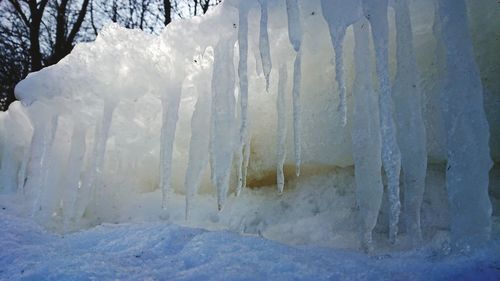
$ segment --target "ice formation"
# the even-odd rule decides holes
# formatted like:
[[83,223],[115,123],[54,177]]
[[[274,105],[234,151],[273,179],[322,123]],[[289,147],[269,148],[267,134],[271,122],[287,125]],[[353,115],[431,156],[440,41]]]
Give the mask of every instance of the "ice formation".
[[362,245],[369,251],[372,246],[372,232],[375,226],[382,200],[383,190],[381,171],[381,136],[379,118],[378,100],[372,87],[372,75],[370,67],[370,59],[368,23],[365,19],[354,25],[355,43],[355,48],[354,52],[356,75],[353,88],[354,108],[352,129],[353,155],[357,188],[357,199],[360,209],[361,233]]
[[475,60],[471,41],[467,36],[461,35],[461,30],[467,29],[466,8],[464,1],[443,0],[438,2],[436,23],[438,27],[436,33],[441,46],[444,50],[446,67],[441,104],[446,131],[446,142],[447,160],[446,185],[448,192],[451,214],[451,231],[454,242],[462,246],[465,246],[488,239],[491,226],[491,204],[488,194],[488,173],[492,166],[489,147],[489,129],[484,109],[482,92],[483,88]]
[[[247,184],[276,185],[277,193],[286,195],[288,180],[354,165],[358,223],[361,245],[369,252],[373,247],[373,233],[383,204],[384,182],[388,204],[388,235],[391,242],[397,242],[400,215],[415,246],[422,240],[421,214],[428,162],[447,163],[446,176],[452,236],[457,246],[463,247],[487,239],[490,229],[491,204],[488,195],[488,173],[491,167],[488,120],[498,118],[498,108],[487,104],[484,110],[482,77],[496,70],[486,67],[480,74],[473,49],[468,20],[480,12],[466,10],[471,1],[458,0],[359,0],[355,1],[335,0],[228,0],[204,16],[172,23],[157,37],[111,25],[105,28],[94,42],[78,45],[71,54],[56,65],[31,74],[16,86],[18,101],[0,116],[0,192],[17,193],[30,203],[30,213],[40,222],[56,229],[72,230],[90,223],[106,221],[106,213],[127,209],[135,197],[145,198],[144,207],[154,201],[164,208],[157,213],[161,216],[177,213],[171,197],[183,194],[185,198],[184,218],[190,219],[194,210],[208,207],[195,198],[201,194],[215,194],[216,208],[222,213],[230,192],[244,196]],[[498,82],[487,83],[489,93],[500,90]],[[485,16],[493,27],[498,18],[491,12]],[[478,45],[481,51],[490,52],[495,47]],[[493,158],[498,160],[498,147],[492,147]],[[266,219],[254,226],[258,234]],[[491,134],[492,142],[498,143],[498,135]],[[295,165],[295,173],[287,172]]]
[[401,165],[403,176],[403,184],[405,191],[405,199],[404,203],[407,217],[407,233],[411,233],[414,243],[419,243],[422,238],[420,223],[420,210],[423,198],[427,165],[426,142],[425,127],[422,112],[422,96],[419,75],[414,52],[411,20],[407,0],[395,1],[395,16],[397,51],[397,71],[393,86],[393,92],[394,100],[396,105],[395,110],[398,144],[401,150]]

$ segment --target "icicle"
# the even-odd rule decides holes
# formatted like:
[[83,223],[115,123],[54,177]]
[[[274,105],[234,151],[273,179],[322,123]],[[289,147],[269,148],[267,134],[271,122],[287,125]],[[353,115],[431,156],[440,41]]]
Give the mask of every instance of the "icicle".
[[113,113],[117,105],[117,101],[105,101],[101,118],[101,122],[97,124],[95,128],[94,141],[92,152],[90,156],[90,160],[88,161],[87,170],[79,197],[76,204],[75,219],[77,220],[82,217],[89,203],[94,199],[100,198],[95,194],[97,186],[99,186],[104,166],[104,160],[106,148],[110,127],[111,126]]
[[296,55],[294,66],[293,87],[292,93],[293,101],[293,117],[294,139],[294,150],[295,154],[296,174],[297,177],[300,176],[301,158],[301,107],[300,98],[301,76],[301,52],[299,51]]
[[422,240],[420,224],[420,212],[425,186],[425,180],[427,165],[426,136],[424,123],[422,115],[422,101],[419,83],[420,80],[415,58],[413,46],[412,29],[408,4],[408,0],[395,1],[396,23],[397,35],[396,33],[397,47],[397,72],[393,88],[395,107],[398,142],[401,152],[401,160],[405,193],[404,199],[407,228],[407,232],[412,238],[414,244],[417,245]]
[[437,29],[436,34],[438,41],[444,49],[446,68],[444,87],[441,97],[441,107],[446,129],[446,147],[447,153],[446,186],[450,205],[451,223],[451,237],[454,244],[459,250],[487,241],[490,235],[492,206],[488,196],[489,172],[492,166],[488,142],[489,138],[489,128],[484,109],[483,90],[479,70],[476,64],[471,39],[468,32],[467,11],[465,0],[439,0],[436,7],[437,13],[436,24],[442,30]]
[[65,188],[63,211],[64,219],[64,227],[65,233],[68,229],[70,220],[74,218],[74,210],[72,209],[75,205],[79,194],[79,187],[81,182],[80,175],[83,167],[86,148],[86,144],[85,140],[86,134],[86,127],[81,123],[76,120],[73,126],[73,131],[71,139],[71,147],[68,158],[64,176],[62,180],[62,184]]
[[301,83],[301,50],[300,52],[302,33],[301,35],[300,16],[300,12],[297,0],[286,0],[287,13],[288,19],[288,29],[289,39],[293,47],[296,52],[296,56],[294,65],[293,86],[293,117],[294,139],[294,146],[296,170],[296,175],[300,176],[301,156],[301,135],[300,137],[301,119],[300,117],[301,113],[300,93]]
[[357,1],[349,0],[339,1],[321,0],[321,5],[324,18],[328,24],[330,37],[335,54],[335,72],[337,85],[339,93],[339,102],[338,111],[340,115],[342,127],[346,125],[347,121],[346,94],[346,90],[344,74],[343,51],[343,43],[347,27],[359,17],[359,6]]
[[36,188],[40,188],[41,168],[42,158],[45,157],[45,145],[48,143],[44,141],[45,126],[50,126],[50,122],[44,118],[42,124],[35,123],[32,116],[30,116],[31,121],[33,126],[33,133],[30,146],[29,159],[27,165],[26,181],[24,184],[24,188],[28,196],[35,194]]
[[[7,141],[5,136],[6,128],[7,118],[9,113],[7,112],[0,111],[0,132],[2,132],[2,134],[0,134],[0,176],[2,176],[3,171],[2,170],[2,164],[4,157],[6,149],[6,141]],[[4,185],[0,184],[0,192],[4,189]],[[4,177],[0,177],[1,178],[3,178]]]
[[247,140],[242,140],[239,145],[236,153],[237,153],[236,157],[237,165],[237,184],[235,192],[235,195],[237,198],[240,194],[243,188],[247,186],[244,185],[245,180],[244,177],[245,170],[244,172],[244,165],[245,155],[244,155],[247,144]]
[[23,154],[17,176],[17,185],[18,191],[20,191],[24,196],[25,194],[25,186],[27,179],[26,175],[27,173],[27,168],[30,155],[29,152],[30,152],[29,148],[24,148]]
[[344,74],[343,51],[343,40],[345,36],[345,29],[342,29],[340,33],[338,33],[336,40],[332,39],[333,44],[335,53],[335,62],[336,80],[338,85],[339,95],[339,102],[338,111],[341,117],[341,125],[345,126],[347,122],[346,96],[346,91]]
[[277,188],[279,193],[283,192],[285,182],[283,168],[285,160],[286,155],[285,151],[287,126],[286,121],[286,111],[285,96],[287,80],[287,70],[285,64],[281,64],[279,70],[278,94],[277,97],[277,163]]
[[301,46],[302,34],[300,19],[300,13],[299,6],[297,0],[286,0],[287,15],[288,21],[288,29],[289,39],[296,53],[300,51]]
[[170,192],[172,165],[172,159],[174,140],[178,117],[178,111],[180,102],[182,83],[182,81],[172,81],[173,85],[171,88],[164,90],[161,101],[162,107],[162,122],[160,146],[160,185],[162,192],[162,208],[166,210],[167,206],[168,191]]
[[[103,111],[102,122],[100,126],[100,130],[96,136],[96,141],[94,149],[95,157],[95,163],[94,176],[97,176],[92,179],[91,194],[93,195],[96,189],[98,183],[102,178],[103,171],[104,165],[104,160],[107,142],[112,121],[113,113],[118,103],[114,101],[105,102]],[[93,196],[90,198],[94,198]]]
[[[266,91],[270,90],[269,89],[269,85],[270,73],[272,69],[272,65],[271,58],[269,41],[268,32],[268,0],[259,0],[261,8],[260,28],[259,41],[259,48],[261,56],[262,66],[266,82]],[[241,9],[240,14],[241,16]]]
[[363,249],[367,252],[373,251],[372,233],[376,223],[382,200],[383,190],[381,171],[381,136],[380,129],[379,108],[376,94],[373,90],[372,83],[372,74],[371,70],[372,60],[370,55],[369,42],[369,26],[367,20],[365,19],[354,24],[355,44],[354,54],[355,62],[355,78],[353,91],[354,101],[354,108],[352,124],[353,160],[354,158],[356,190],[356,196],[358,204],[361,223],[361,241]]
[[11,135],[16,130],[14,120],[12,116],[12,110],[9,110],[5,115],[6,118],[4,119],[5,125],[4,129],[1,134],[0,139],[3,143],[0,143],[2,151],[2,157],[0,160],[0,175],[1,183],[0,190],[9,193],[14,193],[17,185],[16,170],[15,151],[15,142],[12,140],[8,140],[7,135]]
[[[235,76],[233,63],[234,49],[234,41],[227,37],[223,37],[219,41],[214,51],[214,65],[212,81],[212,99],[211,142],[210,146],[211,152],[212,178],[217,189],[217,198],[219,212],[223,208],[229,187],[229,181],[233,157],[234,147],[235,111],[235,99],[234,95],[235,85]],[[224,76],[224,80],[219,78]]]
[[[42,154],[40,158],[40,178],[36,181],[38,185],[35,185],[33,190],[35,195],[32,212],[32,215],[38,214],[39,210],[44,212],[47,210],[42,210],[42,197],[45,192],[47,192],[46,188],[47,188],[49,184],[48,180],[49,176],[49,170],[52,168],[50,164],[52,164],[51,158],[53,157],[52,152],[52,147],[58,125],[58,120],[59,116],[56,114],[52,114],[47,125],[46,125],[44,129]],[[52,194],[51,196],[56,196]]]
[[[237,168],[238,176],[236,192],[236,196],[239,195],[243,187],[243,172],[244,150],[247,142],[248,126],[248,67],[247,63],[248,57],[248,14],[249,10],[245,5],[239,9],[239,27],[238,34],[239,56],[238,74],[239,78],[240,92],[240,135],[237,159]],[[266,9],[266,18],[267,16],[267,7]],[[266,32],[266,41],[267,39],[267,30]],[[268,79],[268,73],[265,79]],[[267,51],[269,52],[269,45]]]
[[189,156],[188,165],[185,177],[186,201],[186,220],[189,219],[192,202],[199,188],[203,172],[208,162],[209,140],[207,137],[210,133],[210,92],[200,87],[198,88],[199,94],[195,109],[191,122],[191,131],[192,133],[189,148]]
[[251,143],[251,139],[249,138],[247,138],[246,145],[244,146],[243,153],[243,158],[242,177],[242,186],[245,187],[246,187],[247,174],[250,156]]
[[388,0],[363,0],[363,5],[364,13],[370,22],[376,57],[376,69],[379,86],[379,99],[382,141],[382,161],[384,169],[388,179],[388,195],[390,207],[389,218],[389,239],[392,244],[396,242],[398,227],[400,209],[399,188],[399,178],[401,163],[401,157],[396,138],[396,129],[393,117],[393,103],[391,95],[388,60],[388,34],[387,5]]

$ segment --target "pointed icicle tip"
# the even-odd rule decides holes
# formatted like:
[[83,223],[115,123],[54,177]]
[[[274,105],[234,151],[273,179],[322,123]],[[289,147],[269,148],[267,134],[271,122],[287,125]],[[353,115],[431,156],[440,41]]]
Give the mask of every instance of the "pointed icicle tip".
[[162,210],[166,210],[167,208],[167,203],[166,196],[165,194],[163,199],[162,197]]
[[342,127],[345,127],[347,123],[347,114],[345,106],[345,104],[339,104],[338,111],[339,116],[340,114],[340,122]]
[[278,190],[277,188],[278,195],[282,195],[283,194],[284,186],[282,185],[278,185]]
[[220,203],[218,205],[218,210],[220,213],[223,209],[224,205]]

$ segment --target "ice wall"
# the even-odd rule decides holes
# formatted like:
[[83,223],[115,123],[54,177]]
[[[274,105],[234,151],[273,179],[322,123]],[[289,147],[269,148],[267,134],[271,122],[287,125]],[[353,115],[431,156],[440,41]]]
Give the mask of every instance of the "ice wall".
[[[447,182],[451,214],[451,230],[458,244],[466,245],[488,238],[491,209],[487,193],[490,166],[488,118],[497,123],[500,112],[494,105],[500,91],[499,82],[482,82],[481,77],[490,77],[499,67],[479,58],[479,69],[474,54],[492,54],[493,45],[471,40],[477,37],[490,42],[487,36],[475,36],[474,22],[481,18],[485,26],[475,26],[493,34],[499,18],[489,10],[486,19],[476,16],[484,11],[471,2],[440,0],[413,1],[407,0],[315,0],[270,0],[248,1],[228,0],[204,16],[171,23],[159,37],[111,25],[102,30],[95,42],[80,44],[58,64],[31,74],[16,86],[18,101],[0,116],[1,193],[19,193],[31,205],[31,214],[41,222],[57,228],[74,229],[89,222],[98,223],[111,201],[113,208],[126,208],[127,200],[146,193],[162,197],[163,216],[173,212],[168,199],[177,194],[186,195],[185,214],[187,219],[193,209],[206,207],[197,203],[196,194],[216,194],[216,209],[222,211],[230,193],[240,194],[247,186],[275,185],[278,193],[287,192],[287,180],[354,165],[362,247],[372,250],[372,236],[383,200],[383,178],[387,179],[389,226],[387,232],[392,243],[397,242],[400,213],[406,218],[406,230],[416,245],[421,241],[420,215],[428,161],[448,163]],[[490,143],[498,143],[499,136],[493,128]],[[494,159],[498,161],[499,147],[491,146]],[[482,107],[485,94],[487,111]],[[402,209],[400,190],[404,195]]]

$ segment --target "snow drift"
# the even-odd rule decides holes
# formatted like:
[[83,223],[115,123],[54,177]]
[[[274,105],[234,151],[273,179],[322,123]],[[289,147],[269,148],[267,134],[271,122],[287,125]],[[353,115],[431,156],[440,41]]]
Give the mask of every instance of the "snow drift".
[[[373,232],[383,205],[386,210],[389,241],[396,243],[401,210],[411,244],[417,245],[422,239],[421,215],[429,163],[446,163],[446,182],[432,186],[446,187],[448,204],[440,204],[448,213],[453,244],[461,248],[487,240],[490,234],[492,208],[488,194],[491,144],[494,160],[500,159],[498,126],[500,82],[493,79],[498,67],[497,46],[491,44],[500,16],[493,0],[480,5],[472,1],[438,0],[434,1],[343,0],[331,1],[270,0],[248,1],[228,0],[205,16],[171,23],[158,37],[112,25],[102,30],[95,42],[80,44],[60,63],[31,74],[16,86],[18,101],[0,116],[1,192],[18,194],[36,220],[55,230],[67,231],[106,221],[120,221],[124,215],[168,219],[184,218],[206,225],[206,219],[215,224],[222,223],[224,214],[235,228],[253,226],[259,234],[263,224],[272,225],[273,209],[263,211],[254,218],[242,216],[238,206],[257,198],[274,198],[283,204],[286,195],[300,199],[300,177],[326,176],[326,183],[311,184],[325,190],[332,186],[353,186],[350,180],[334,180],[351,175],[349,166],[354,165],[355,205],[338,223],[348,219],[358,228],[363,249],[373,249]],[[255,196],[246,187],[275,186],[277,195]],[[332,218],[336,205],[314,218],[319,224]],[[287,213],[308,203],[298,201]],[[227,197],[233,193],[240,198]]]

